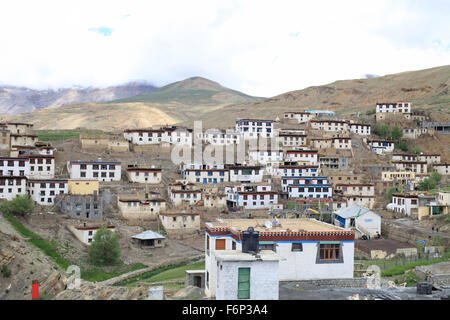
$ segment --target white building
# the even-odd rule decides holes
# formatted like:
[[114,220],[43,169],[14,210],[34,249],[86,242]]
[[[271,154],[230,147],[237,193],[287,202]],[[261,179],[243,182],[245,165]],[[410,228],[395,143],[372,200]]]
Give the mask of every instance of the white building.
[[309,177],[315,177],[319,175],[319,170],[320,172],[319,166],[299,166],[285,165],[281,165],[276,168],[273,169],[273,175],[281,177],[302,177],[300,176]]
[[397,103],[377,103],[376,106],[376,120],[382,120],[386,119],[387,116],[391,114],[400,114],[404,116],[408,119],[412,118],[411,117],[411,103],[409,102],[399,102]]
[[427,162],[423,161],[392,161],[392,163],[398,171],[409,171],[414,172],[418,174],[422,174],[421,173],[425,174],[429,171],[428,170]]
[[29,159],[27,158],[22,158],[2,157],[4,158],[0,158],[0,176],[22,176],[29,177],[30,175],[30,166]]
[[164,127],[157,129],[128,129],[124,131],[124,138],[129,141],[133,144],[140,145],[148,145],[166,143],[174,144],[179,145],[192,145],[193,137],[192,133],[192,129],[183,128],[181,127],[172,126],[170,127]]
[[433,166],[434,170],[443,175],[450,175],[450,163],[440,163],[438,164],[433,164]]
[[203,142],[214,145],[223,145],[240,144],[242,134],[233,130],[218,130],[208,129],[203,132],[198,134],[198,138],[202,140]]
[[350,123],[349,126],[350,131],[356,134],[361,135],[365,135],[367,136],[371,134],[371,125],[367,124],[357,123]]
[[211,184],[223,183],[229,181],[229,171],[225,169],[211,168],[209,169],[186,169],[183,171],[184,179],[190,182],[194,183]]
[[228,166],[230,183],[231,182],[255,183],[262,182],[264,172],[261,166]]
[[262,185],[250,186],[243,185],[239,186],[225,186],[225,193],[227,197],[227,205],[230,207],[242,207],[246,209],[268,209],[273,207],[278,204],[278,193],[272,190],[271,185]]
[[376,153],[381,155],[382,154],[390,153],[394,151],[394,143],[393,141],[385,140],[367,140],[367,143],[371,150]]
[[245,253],[235,250],[220,250],[215,252],[216,268],[217,280],[215,283],[216,300],[278,300],[279,296],[279,260],[282,258],[274,252],[269,250],[260,251],[257,256],[249,253]]
[[327,132],[345,132],[349,130],[349,124],[347,121],[335,120],[311,120],[310,123],[312,129],[321,130]]
[[28,157],[30,166],[29,171],[29,175],[30,179],[53,179],[55,176],[55,160],[54,156],[50,155],[29,155]]
[[126,170],[127,177],[130,182],[140,183],[155,184],[160,184],[162,181],[162,168],[146,167],[142,167],[133,165],[129,165]]
[[315,114],[307,112],[303,111],[305,112],[285,112],[284,115],[284,119],[295,119],[299,122],[297,123],[306,123],[315,118],[316,116]]
[[67,161],[67,168],[71,179],[91,179],[101,181],[121,181],[121,162],[111,161]]
[[273,137],[274,128],[272,120],[248,119],[237,119],[235,128],[237,132],[241,134],[245,140],[259,138],[259,137],[266,138]]
[[[280,144],[284,147],[289,147],[302,146],[306,145],[307,141],[307,135],[303,133],[295,133],[290,131],[292,130],[280,130],[278,134],[277,141]],[[303,130],[299,130],[303,132],[305,131]]]
[[55,201],[55,197],[59,194],[68,194],[68,179],[43,180],[45,179],[34,179],[28,181],[28,193],[34,201],[40,205],[47,206],[54,205]]
[[259,232],[259,244],[260,250],[272,250],[282,258],[279,263],[278,281],[290,281],[320,279],[353,278],[354,264],[354,231],[350,231],[313,219],[281,219],[274,221],[270,221],[262,219],[229,219],[218,222],[205,223],[205,267],[206,273],[205,294],[210,297],[217,297],[217,263],[216,252],[232,250],[242,251],[242,232],[252,227]]
[[281,184],[283,192],[288,192],[288,187],[291,185],[324,185],[329,184],[328,179],[327,177],[313,176],[286,176],[281,178]]
[[419,206],[419,199],[417,195],[394,193],[392,199],[392,203],[391,201],[393,211],[396,212],[405,214],[409,216],[412,213],[413,209],[417,209]]
[[0,176],[0,199],[5,199],[10,200],[14,199],[18,195],[23,195],[27,194],[27,178],[24,176],[14,176]]
[[296,184],[292,184],[287,187],[287,191],[289,195],[289,198],[309,198],[328,199],[332,198],[332,184],[312,184],[306,185],[304,184],[300,185]]
[[[99,226],[68,226],[69,230],[74,234],[76,238],[82,242],[87,245],[90,245],[93,241],[94,237],[96,233],[101,227]],[[106,229],[110,231],[115,232],[116,230],[114,226],[105,226]]]
[[268,163],[269,162],[273,162],[282,161],[284,157],[283,152],[282,150],[249,150],[248,153],[250,162],[254,164],[260,164],[264,165]]
[[342,228],[350,230],[356,230],[356,237],[358,238],[364,235],[374,237],[381,234],[381,217],[377,214],[367,208],[355,205],[352,205],[345,208],[340,209],[334,213],[334,224]]
[[285,159],[287,161],[294,161],[304,163],[311,165],[318,165],[319,162],[318,157],[318,151],[316,150],[310,150],[304,149],[302,150],[289,150],[284,153],[286,154]]
[[187,205],[194,205],[202,199],[202,194],[201,190],[170,190],[169,192],[169,196],[172,202],[175,207]]

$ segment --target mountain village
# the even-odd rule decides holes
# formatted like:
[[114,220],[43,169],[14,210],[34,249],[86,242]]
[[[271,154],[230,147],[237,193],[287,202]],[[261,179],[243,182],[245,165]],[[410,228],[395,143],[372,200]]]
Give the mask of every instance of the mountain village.
[[[36,202],[34,212],[20,220],[24,226],[45,238],[68,244],[59,252],[83,270],[83,261],[97,231],[103,226],[119,235],[121,258],[128,267],[139,263],[146,266],[97,283],[97,287],[117,286],[134,281],[140,292],[125,297],[131,299],[149,295],[149,299],[175,299],[184,295],[187,288],[202,298],[219,300],[250,299],[266,300],[293,299],[301,293],[293,285],[341,288],[351,287],[370,288],[369,282],[375,275],[360,261],[375,260],[418,259],[419,255],[434,259],[445,257],[450,246],[449,210],[450,206],[450,159],[444,154],[423,152],[415,142],[419,137],[432,144],[450,134],[450,122],[440,122],[407,101],[377,103],[371,112],[343,117],[330,110],[285,111],[274,119],[238,118],[234,127],[224,129],[205,128],[198,129],[171,125],[127,129],[119,133],[83,132],[77,137],[60,141],[40,141],[31,123],[1,122],[0,197],[3,201],[27,194]],[[81,289],[68,290],[63,283],[68,275],[59,266],[31,277],[41,282],[41,292],[62,299],[75,299],[94,291],[92,282],[83,281]],[[170,282],[148,283],[139,278],[139,274],[186,261],[190,263],[204,261],[204,268],[186,270],[185,277],[176,291],[170,290]],[[437,272],[416,268],[415,275],[438,290],[450,284],[450,267]],[[0,253],[0,264],[13,269],[14,248],[4,247]],[[29,298],[31,290],[24,280],[15,297]],[[113,288],[107,293],[97,288],[105,299],[117,299]],[[3,288],[0,299],[8,298]],[[12,243],[12,238],[4,234],[3,238]]]

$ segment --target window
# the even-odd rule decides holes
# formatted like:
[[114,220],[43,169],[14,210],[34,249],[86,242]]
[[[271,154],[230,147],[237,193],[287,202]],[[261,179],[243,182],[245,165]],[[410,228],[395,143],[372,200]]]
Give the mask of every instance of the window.
[[292,243],[291,251],[303,251],[303,248],[302,243]]
[[225,250],[225,246],[226,240],[224,239],[216,239],[215,250]]
[[340,259],[340,245],[341,244],[338,243],[334,244],[320,244],[319,253],[319,258],[320,260],[331,261],[335,261]]
[[239,268],[238,271],[238,299],[250,299],[250,268]]

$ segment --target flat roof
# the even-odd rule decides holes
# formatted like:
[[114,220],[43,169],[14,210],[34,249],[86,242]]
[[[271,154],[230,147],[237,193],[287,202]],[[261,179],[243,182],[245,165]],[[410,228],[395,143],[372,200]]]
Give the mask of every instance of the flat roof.
[[242,251],[234,250],[219,250],[215,252],[215,256],[218,261],[225,262],[230,262],[237,261],[235,262],[244,261],[278,261],[283,259],[282,257],[271,250],[263,250],[259,251],[256,255],[248,253],[243,253]]
[[219,221],[207,223],[212,227],[217,228],[227,227],[230,229],[234,229],[237,231],[246,231],[249,227],[253,227],[255,231],[270,232],[277,232],[289,230],[293,232],[306,231],[306,232],[319,231],[345,231],[344,229],[315,219],[310,219],[305,218],[301,219],[277,219],[278,222],[277,227],[273,227],[269,229],[264,226],[267,221],[273,222],[273,219],[224,219]]

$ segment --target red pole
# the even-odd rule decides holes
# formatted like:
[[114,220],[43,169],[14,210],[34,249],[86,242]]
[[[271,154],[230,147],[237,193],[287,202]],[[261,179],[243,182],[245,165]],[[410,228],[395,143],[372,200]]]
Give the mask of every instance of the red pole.
[[39,297],[39,282],[37,280],[33,280],[32,283],[32,300],[37,300]]

